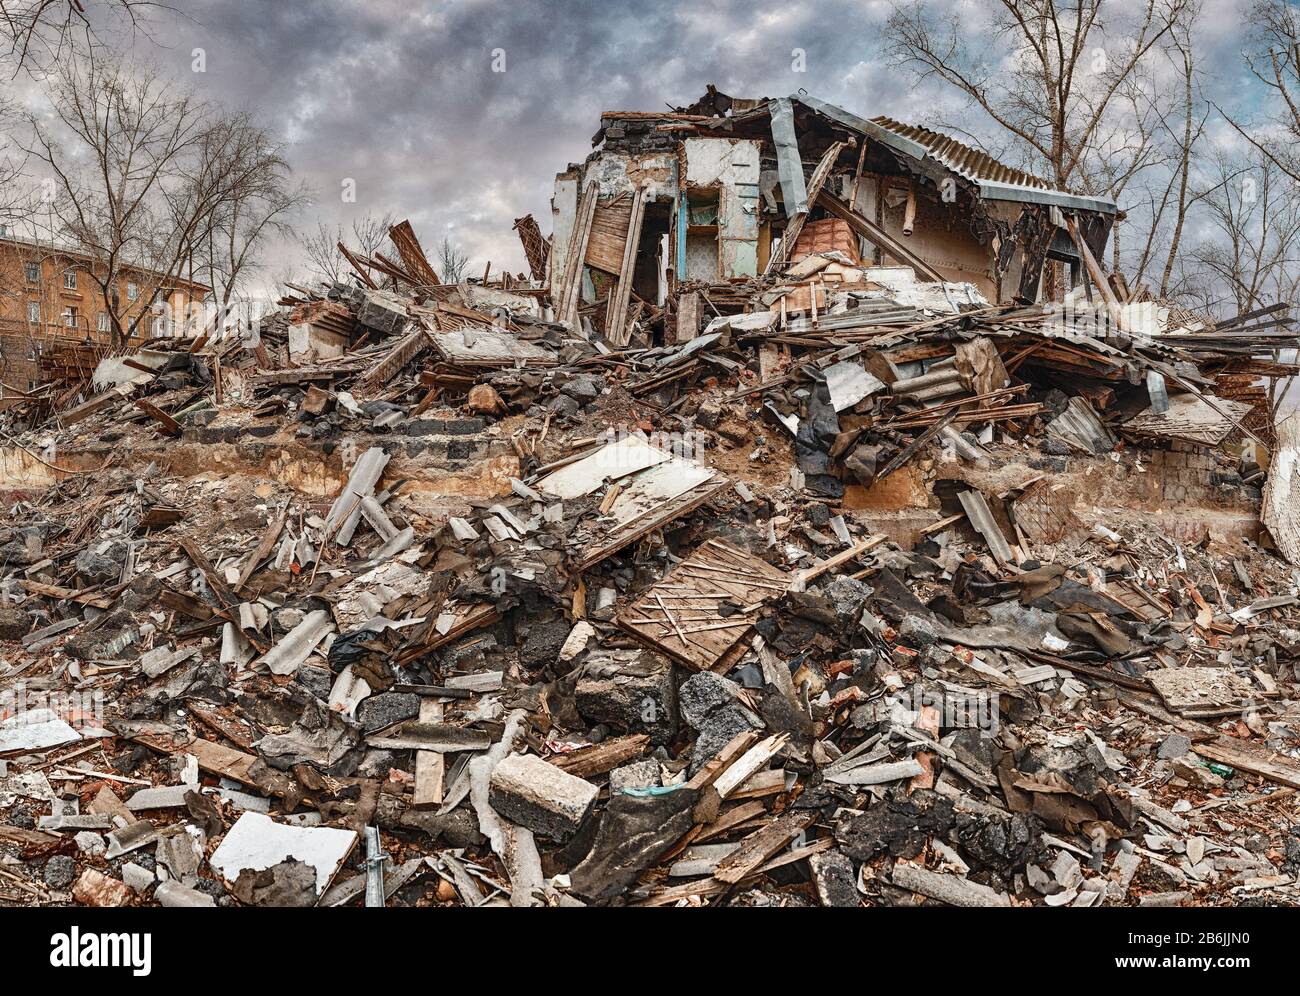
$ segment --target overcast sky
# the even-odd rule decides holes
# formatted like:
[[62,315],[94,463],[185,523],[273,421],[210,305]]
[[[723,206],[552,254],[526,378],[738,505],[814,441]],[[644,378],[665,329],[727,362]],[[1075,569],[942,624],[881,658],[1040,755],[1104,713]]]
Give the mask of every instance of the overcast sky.
[[[171,0],[182,15],[158,14],[147,37],[134,41],[136,58],[152,59],[214,100],[255,110],[289,141],[289,159],[318,197],[299,222],[311,229],[317,220],[349,222],[355,212],[408,216],[428,250],[449,233],[480,270],[486,260],[515,271],[526,268],[511,221],[530,211],[549,234],[552,176],[589,153],[602,109],[649,110],[692,102],[711,83],[736,96],[776,96],[804,90],[868,117],[881,113],[924,124],[953,107],[952,98],[890,67],[880,47],[879,28],[892,7],[886,2],[726,0],[566,0],[548,3],[441,0]],[[1225,96],[1242,92],[1240,0],[1206,0],[1207,67]],[[941,2],[937,5],[977,16],[985,1]],[[341,201],[344,179],[356,180],[356,204]],[[267,272],[293,266],[281,246]],[[804,72],[792,71],[794,49],[805,50]],[[193,73],[194,49],[203,49],[205,72]]]

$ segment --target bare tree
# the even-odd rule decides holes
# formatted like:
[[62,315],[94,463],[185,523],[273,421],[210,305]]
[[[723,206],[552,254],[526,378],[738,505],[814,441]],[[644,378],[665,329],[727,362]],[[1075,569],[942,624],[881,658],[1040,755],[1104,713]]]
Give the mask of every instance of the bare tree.
[[[937,79],[958,91],[1002,130],[1024,165],[1060,186],[1092,186],[1086,168],[1089,153],[1100,145],[1117,93],[1181,18],[1190,0],[1151,0],[1130,4],[1132,15],[1117,3],[1098,0],[1000,0],[990,4],[992,13],[985,32],[973,27],[971,14],[966,9],[947,18],[934,17],[924,2],[896,7],[886,23],[885,34],[895,62],[923,79]],[[1123,24],[1106,24],[1112,12]]]
[[1272,99],[1257,122],[1225,112],[1225,117],[1237,133],[1294,181],[1300,182],[1300,67],[1300,10],[1285,0],[1256,0],[1249,13],[1248,22],[1253,26],[1249,47],[1244,56],[1248,72],[1264,86],[1266,95]]
[[1239,313],[1279,300],[1290,300],[1300,273],[1300,194],[1277,163],[1254,148],[1245,160],[1221,149],[1216,153],[1202,200],[1208,234],[1193,246],[1184,264],[1181,282],[1175,287],[1180,296],[1211,312],[1232,309]]
[[6,66],[14,76],[26,69],[40,71],[77,55],[87,56],[96,46],[96,22],[125,24],[132,32],[145,29],[153,12],[174,9],[154,0],[0,0],[0,47],[0,66]]
[[291,233],[290,218],[307,200],[306,188],[292,182],[290,168],[281,145],[245,113],[222,116],[203,142],[204,156],[218,155],[226,159],[224,166],[232,175],[227,196],[214,210],[200,237],[195,258],[212,289],[217,303],[223,310],[229,307],[240,288],[241,282],[257,268],[261,251],[270,237]]
[[0,96],[0,226],[8,231],[30,214],[31,206],[29,194],[24,182],[27,157],[14,141],[13,136],[19,115],[12,100]]
[[[1164,49],[1179,86],[1164,88],[1153,79],[1149,84],[1152,93],[1168,89],[1168,101],[1152,100],[1159,122],[1157,138],[1164,151],[1162,167],[1147,172],[1132,203],[1122,202],[1129,217],[1128,224],[1140,233],[1140,252],[1128,259],[1132,286],[1143,284],[1149,271],[1159,266],[1158,297],[1168,297],[1191,213],[1198,202],[1218,187],[1215,183],[1202,184],[1197,190],[1196,174],[1212,106],[1206,98],[1194,40],[1199,7],[1190,5],[1170,32]],[[1121,269],[1117,243],[1114,264]]]
[[87,262],[85,269],[99,290],[114,343],[120,345],[134,335],[175,281],[184,278],[186,267],[226,209],[244,193],[257,189],[276,168],[264,153],[247,151],[248,134],[238,123],[232,124],[188,91],[146,69],[98,60],[73,60],[56,67],[49,79],[50,121],[33,115],[30,154],[48,170],[52,196],[48,198],[57,236]]
[[459,283],[463,278],[468,267],[469,257],[453,244],[448,236],[444,236],[437,248],[437,255],[439,263],[438,269],[442,277],[443,282],[449,284]]
[[[351,251],[370,256],[385,245],[390,227],[394,224],[394,215],[390,212],[380,216],[369,214],[354,219],[349,228],[339,224],[331,226],[319,221],[315,231],[303,235],[301,239],[302,249],[311,270],[318,276],[332,282],[344,280],[354,271],[338,247],[341,242]],[[367,275],[373,276],[372,271],[367,267]]]

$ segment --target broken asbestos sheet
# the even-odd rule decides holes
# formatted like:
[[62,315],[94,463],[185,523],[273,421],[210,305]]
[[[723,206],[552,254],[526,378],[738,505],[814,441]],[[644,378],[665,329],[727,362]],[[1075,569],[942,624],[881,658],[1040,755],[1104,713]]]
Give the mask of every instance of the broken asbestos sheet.
[[12,717],[0,723],[0,753],[38,751],[80,740],[81,736],[76,730],[50,710],[35,710],[30,713]]
[[1200,711],[1213,712],[1229,709],[1243,708],[1254,692],[1250,683],[1227,668],[1185,666],[1185,667],[1157,669],[1148,673],[1147,678],[1170,709],[1186,714],[1194,714]]
[[576,533],[581,549],[576,567],[583,570],[609,557],[632,542],[699,507],[731,486],[727,478],[701,463],[653,445],[640,435],[631,434],[605,444],[599,449],[541,478],[534,484],[537,490],[566,500],[595,494],[604,488],[599,516],[582,523]]
[[1180,439],[1204,445],[1216,445],[1224,441],[1234,430],[1236,426],[1252,409],[1251,405],[1211,396],[1199,397],[1188,393],[1169,397],[1167,411],[1157,413],[1150,407],[1123,425],[1124,431]]
[[508,332],[495,328],[466,327],[449,331],[433,332],[431,336],[437,350],[450,362],[470,366],[513,366],[517,360],[535,365],[555,362],[555,356],[551,351],[522,340]]
[[316,895],[320,896],[337,873],[356,842],[357,834],[353,831],[327,827],[293,827],[277,823],[265,815],[246,811],[228,832],[210,859],[210,866],[229,883],[234,883],[245,870],[262,871],[291,859],[310,865],[316,872]]
[[574,499],[594,492],[607,482],[619,480],[629,475],[673,459],[672,454],[652,445],[640,435],[629,435],[608,443],[596,452],[563,467],[542,478],[536,485],[539,490],[563,499]]

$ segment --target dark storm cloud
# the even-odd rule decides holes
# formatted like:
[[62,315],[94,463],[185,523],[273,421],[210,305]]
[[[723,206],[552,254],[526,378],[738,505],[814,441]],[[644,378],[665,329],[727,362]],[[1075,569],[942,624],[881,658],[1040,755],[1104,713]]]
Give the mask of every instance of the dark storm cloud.
[[[449,233],[481,267],[486,260],[517,270],[525,265],[510,227],[513,218],[531,211],[549,232],[549,201],[553,174],[586,155],[602,109],[652,109],[694,101],[711,82],[726,92],[745,96],[786,95],[800,88],[859,112],[926,121],[955,103],[888,67],[879,47],[879,30],[891,7],[886,3],[703,0],[513,3],[486,0],[337,2],[314,0],[179,0],[183,16],[156,21],[158,58],[172,71],[223,104],[252,108],[289,141],[293,166],[319,196],[302,223],[349,221],[355,213],[391,211],[410,218],[428,248]],[[341,202],[343,179],[356,180],[357,204]],[[190,73],[194,48],[205,51],[206,73]],[[793,72],[794,49],[803,49],[806,72]],[[494,49],[504,52],[506,72],[493,72]],[[1220,32],[1218,46],[1228,52],[1231,34]],[[271,268],[290,266],[286,248]]]
[[[602,108],[649,109],[690,102],[710,83],[742,96],[786,94],[800,87],[856,107],[901,100],[907,94],[890,73],[874,71],[876,31],[888,8],[862,3],[605,3],[511,4],[470,0],[442,3],[246,2],[203,0],[180,5],[185,17],[156,21],[153,34],[164,66],[221,103],[252,108],[291,142],[291,162],[319,197],[304,219],[349,220],[354,213],[393,211],[410,217],[429,246],[449,232],[476,260],[519,269],[524,265],[510,226],[513,218],[531,211],[548,231],[553,173],[586,156]],[[356,205],[340,201],[344,178],[357,181]],[[191,74],[194,48],[205,50],[206,73]],[[806,73],[792,72],[792,51],[805,49]],[[494,49],[504,52],[506,72],[493,72]]]

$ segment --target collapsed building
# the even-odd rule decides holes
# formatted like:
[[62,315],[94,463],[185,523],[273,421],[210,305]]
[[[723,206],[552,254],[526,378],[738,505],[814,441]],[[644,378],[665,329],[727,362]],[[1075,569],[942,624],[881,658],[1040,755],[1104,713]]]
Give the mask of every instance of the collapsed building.
[[1117,205],[1058,189],[932,131],[854,115],[808,96],[744,101],[714,90],[674,111],[604,113],[590,157],[556,176],[551,236],[529,215],[515,221],[529,271],[444,284],[407,222],[390,229],[391,249],[366,255],[342,246],[354,278],[316,287],[288,286],[279,311],[247,334],[155,340],[5,412],[0,447],[7,516],[0,535],[0,850],[11,859],[0,902],[102,905],[1166,905],[1293,900],[1300,847],[1284,817],[1300,778],[1295,709],[1300,579],[1292,502],[1296,423],[1274,417],[1299,344],[1286,302],[1219,321],[1160,301],[1100,266]]
[[[716,282],[776,273],[797,251],[836,250],[855,262],[906,265],[922,280],[970,283],[986,300],[1042,301],[1045,269],[1049,260],[1069,266],[1075,286],[1085,265],[1062,212],[1071,212],[1094,258],[1101,258],[1117,208],[1113,201],[1064,192],[943,135],[881,117],[869,121],[809,96],[767,100],[735,100],[712,90],[701,102],[677,112],[606,112],[594,140],[600,147],[586,162],[557,175],[553,202],[554,230],[548,280],[553,299],[566,304],[565,293],[600,294],[611,280],[616,282],[602,329],[610,341],[621,341],[626,330],[609,326],[624,295],[658,306],[679,283]],[[572,252],[581,252],[590,286],[573,287]]]

